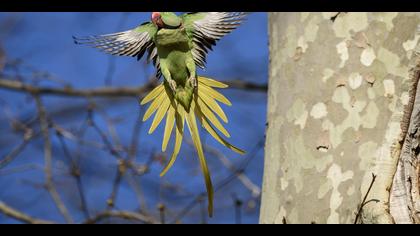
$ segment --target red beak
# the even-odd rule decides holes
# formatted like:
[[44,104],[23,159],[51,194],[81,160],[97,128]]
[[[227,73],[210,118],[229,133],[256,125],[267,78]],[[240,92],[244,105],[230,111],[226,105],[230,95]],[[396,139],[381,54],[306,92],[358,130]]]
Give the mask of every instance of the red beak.
[[157,24],[160,17],[160,12],[152,12],[152,14],[151,19],[153,23]]

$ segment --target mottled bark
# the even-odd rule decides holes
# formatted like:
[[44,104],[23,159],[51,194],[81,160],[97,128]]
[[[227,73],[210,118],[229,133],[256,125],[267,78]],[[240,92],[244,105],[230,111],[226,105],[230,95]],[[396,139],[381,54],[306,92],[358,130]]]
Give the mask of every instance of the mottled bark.
[[358,209],[372,181],[372,173],[377,176],[357,223],[409,223],[418,222],[419,198],[418,184],[419,170],[418,160],[419,146],[420,101],[416,97],[419,55],[415,52],[420,36],[416,31],[420,21],[420,14],[412,13],[269,13],[270,64],[268,120],[262,202],[260,223],[353,223]]

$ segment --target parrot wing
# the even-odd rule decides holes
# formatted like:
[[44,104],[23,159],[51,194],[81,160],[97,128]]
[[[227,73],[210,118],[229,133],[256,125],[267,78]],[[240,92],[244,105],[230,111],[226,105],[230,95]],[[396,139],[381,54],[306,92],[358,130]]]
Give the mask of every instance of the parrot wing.
[[193,42],[193,48],[192,52],[196,65],[201,68],[205,68],[206,56],[209,50],[212,50],[212,46],[215,46],[218,40],[238,27],[246,17],[247,13],[241,12],[199,12],[195,13],[187,13],[182,15],[183,24]]
[[74,42],[77,44],[82,44],[97,48],[103,52],[113,55],[137,57],[139,61],[147,51],[148,54],[147,61],[148,62],[152,61],[157,70],[156,75],[158,79],[161,76],[160,65],[156,47],[153,41],[153,36],[157,33],[158,29],[152,22],[146,22],[133,29],[116,33],[92,36],[84,37],[77,37],[73,36]]

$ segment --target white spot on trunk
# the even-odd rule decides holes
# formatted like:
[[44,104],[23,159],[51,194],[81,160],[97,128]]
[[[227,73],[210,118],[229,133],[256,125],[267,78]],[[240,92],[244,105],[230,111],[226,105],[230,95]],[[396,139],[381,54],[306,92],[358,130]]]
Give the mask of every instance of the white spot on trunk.
[[305,52],[308,47],[308,45],[304,37],[302,36],[300,36],[298,40],[298,47],[302,48],[302,53],[306,53]]
[[407,66],[402,66],[400,60],[400,56],[392,52],[385,48],[381,47],[378,51],[378,54],[377,59],[382,62],[383,62],[388,73],[405,78],[408,77],[409,70],[408,70]]
[[373,88],[369,87],[367,90],[368,97],[371,101],[372,100],[376,98],[376,96],[375,92]]
[[415,35],[414,39],[410,40],[408,40],[402,44],[404,49],[407,51],[411,51],[411,50],[415,49],[416,45],[417,45],[420,38],[420,35],[418,34],[416,35]]
[[363,65],[367,67],[369,67],[373,62],[376,58],[376,55],[372,47],[366,47],[361,54],[360,60]]
[[407,51],[407,57],[410,58],[411,58],[412,54],[414,50],[417,45],[420,38],[420,34],[417,34],[414,38],[413,40],[408,40],[402,44],[404,49]]
[[348,188],[347,193],[347,195],[350,196],[354,194],[355,192],[355,187],[356,186],[352,185]]
[[294,121],[295,126],[296,125],[299,125],[301,129],[304,129],[309,113],[306,109],[306,105],[301,99],[297,99],[292,106],[288,111],[286,115],[288,122],[290,122]]
[[323,70],[323,75],[322,80],[325,84],[334,74],[334,71],[332,69],[328,68],[327,68]]
[[351,89],[352,88],[354,90],[360,87],[362,83],[363,79],[363,77],[358,73],[354,73],[350,74],[350,75],[348,79],[348,83]]
[[377,143],[370,141],[367,142],[362,144],[361,144],[358,149],[358,155],[360,159],[359,165],[359,169],[363,171],[369,169],[370,167],[375,165],[374,161],[377,154],[377,151],[378,147]]
[[407,92],[403,92],[400,99],[401,99],[401,103],[404,105],[407,105],[409,102],[409,93]]
[[280,183],[282,191],[283,191],[288,187],[289,183],[285,178],[281,178],[280,181]]
[[328,225],[329,224],[335,224],[340,223],[339,220],[339,215],[337,211],[337,210],[340,206],[343,200],[343,198],[339,192],[339,188],[340,184],[352,178],[353,178],[353,172],[351,171],[347,171],[343,174],[340,166],[334,163],[329,169],[327,175],[328,179],[332,182],[331,183],[333,189],[330,200],[330,214],[327,220]]
[[327,113],[327,108],[325,104],[321,102],[315,104],[312,109],[310,113],[310,114],[314,119],[318,119],[322,118],[326,116],[328,112]]
[[384,96],[387,97],[392,98],[395,93],[395,86],[394,81],[390,79],[387,79],[383,81],[384,89]]
[[376,127],[377,121],[379,114],[379,110],[375,102],[371,101],[370,101],[366,109],[366,113],[362,116],[362,127],[365,128],[372,129]]
[[340,56],[341,62],[339,67],[342,68],[343,68],[347,60],[349,59],[348,48],[346,41],[344,41],[336,45],[337,52]]

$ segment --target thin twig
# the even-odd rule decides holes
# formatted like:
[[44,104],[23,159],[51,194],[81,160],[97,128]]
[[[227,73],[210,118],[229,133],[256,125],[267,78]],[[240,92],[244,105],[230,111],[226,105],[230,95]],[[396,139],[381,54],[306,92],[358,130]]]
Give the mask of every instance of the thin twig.
[[127,182],[133,190],[136,195],[137,199],[139,204],[140,212],[146,213],[148,212],[146,199],[144,195],[144,193],[139,182],[136,177],[138,177],[134,171],[130,167],[130,172],[127,172],[125,176],[125,178]]
[[368,200],[370,201],[366,202],[368,196],[375,181],[377,176],[376,175],[372,173],[372,180],[368,189],[359,208],[355,219],[354,224],[357,224],[358,220],[361,215],[363,208],[367,203],[373,201],[378,201],[376,200]]
[[61,214],[62,214],[67,223],[73,223],[72,217],[70,215],[60,196],[55,187],[53,182],[52,165],[52,147],[50,138],[49,133],[49,123],[47,117],[46,110],[42,102],[40,97],[34,94],[34,99],[35,99],[38,111],[41,130],[44,140],[44,151],[45,167],[45,171],[46,187]]
[[125,170],[124,163],[122,162],[120,162],[117,168],[117,173],[113,183],[112,190],[110,196],[107,201],[107,209],[110,210],[115,207],[116,200],[118,193],[119,188],[122,178],[125,174]]
[[89,218],[90,216],[85,195],[83,188],[83,184],[81,178],[80,168],[78,163],[77,162],[70,153],[63,137],[59,131],[57,131],[56,134],[59,140],[61,146],[63,150],[64,154],[71,163],[71,174],[74,178],[76,182],[79,195],[81,203],[81,208],[86,218]]
[[39,133],[35,133],[37,134],[31,134],[30,136],[26,137],[24,137],[22,142],[17,146],[8,154],[4,157],[5,158],[0,159],[0,169],[4,168],[6,166],[16,158],[25,148],[30,142],[33,138],[39,135]]

